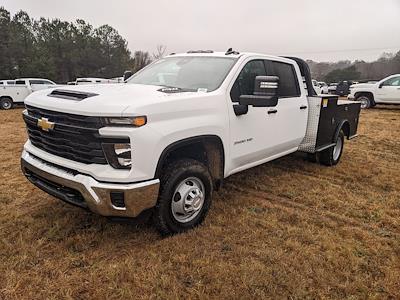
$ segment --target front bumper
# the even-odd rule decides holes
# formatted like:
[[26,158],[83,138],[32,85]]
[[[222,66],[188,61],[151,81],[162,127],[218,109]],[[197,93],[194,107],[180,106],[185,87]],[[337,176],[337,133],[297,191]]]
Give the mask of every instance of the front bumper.
[[[93,212],[103,216],[122,217],[135,217],[145,210],[154,207],[157,201],[159,188],[159,180],[157,179],[138,183],[128,184],[102,183],[89,176],[48,163],[24,151],[21,160],[21,167],[24,174],[30,182],[51,195],[73,205],[88,209]],[[118,205],[116,205],[112,195],[118,195]]]
[[354,100],[355,99],[354,95],[350,94],[347,96],[348,101],[349,100]]

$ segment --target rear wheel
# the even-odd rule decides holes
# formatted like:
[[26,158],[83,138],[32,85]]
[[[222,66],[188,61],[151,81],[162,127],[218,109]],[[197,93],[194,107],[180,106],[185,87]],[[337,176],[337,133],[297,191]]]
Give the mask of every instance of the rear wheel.
[[361,108],[363,109],[367,109],[372,107],[373,106],[372,104],[372,100],[369,96],[363,95],[358,97],[357,97],[356,101],[357,100],[361,102]]
[[0,105],[1,109],[7,110],[12,108],[13,107],[13,103],[11,99],[7,98],[2,98],[0,101]]
[[335,146],[330,148],[326,149],[320,153],[319,159],[320,163],[324,165],[331,166],[336,165],[340,160],[343,151],[344,143],[344,138],[345,136],[343,131],[341,130],[335,142]]
[[171,163],[166,169],[160,180],[161,182],[160,191],[158,201],[153,214],[153,220],[155,225],[162,235],[166,235],[180,233],[197,226],[202,223],[206,216],[211,205],[212,187],[212,179],[206,166],[198,161],[191,159],[183,159]]

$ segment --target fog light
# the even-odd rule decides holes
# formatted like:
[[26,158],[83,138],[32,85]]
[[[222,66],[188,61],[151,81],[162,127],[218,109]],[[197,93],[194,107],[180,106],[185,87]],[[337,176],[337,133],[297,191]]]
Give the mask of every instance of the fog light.
[[117,169],[130,169],[132,165],[131,148],[131,144],[129,143],[124,143],[122,140],[122,143],[103,143],[102,145],[104,153],[106,157],[108,163],[113,167]]
[[125,167],[129,167],[132,165],[131,154],[131,149],[130,144],[114,144],[114,150],[117,157],[118,162],[121,166]]

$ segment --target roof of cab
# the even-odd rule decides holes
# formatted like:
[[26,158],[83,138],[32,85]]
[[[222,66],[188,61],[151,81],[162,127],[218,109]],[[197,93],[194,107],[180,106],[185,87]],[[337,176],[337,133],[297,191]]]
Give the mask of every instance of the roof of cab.
[[183,57],[197,57],[201,56],[206,57],[225,57],[230,58],[228,57],[237,58],[258,57],[262,57],[266,59],[272,59],[285,60],[289,62],[295,62],[291,59],[285,57],[270,55],[263,54],[259,53],[243,52],[239,53],[239,52],[228,54],[225,52],[200,52],[192,51],[194,52],[188,51],[190,52],[182,53],[173,53],[165,57],[178,57],[176,56]]

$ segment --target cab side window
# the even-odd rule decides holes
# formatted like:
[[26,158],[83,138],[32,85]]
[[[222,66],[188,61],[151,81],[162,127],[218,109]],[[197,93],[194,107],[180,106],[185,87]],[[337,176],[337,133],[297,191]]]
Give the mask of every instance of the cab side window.
[[278,95],[280,98],[291,97],[300,97],[300,89],[299,84],[295,70],[293,65],[281,62],[275,61],[268,61],[268,64],[271,64],[271,68],[268,68],[268,75],[273,76],[278,76],[280,80],[279,81]]
[[231,100],[234,102],[239,102],[240,95],[254,95],[254,88],[255,80],[256,76],[266,76],[266,71],[265,66],[263,60],[254,60],[247,63],[243,68],[236,80],[232,88],[231,93]]
[[392,78],[391,78],[387,80],[383,83],[383,86],[400,86],[400,77],[394,77]]
[[44,83],[40,80],[29,80],[29,82],[31,85],[42,84]]

